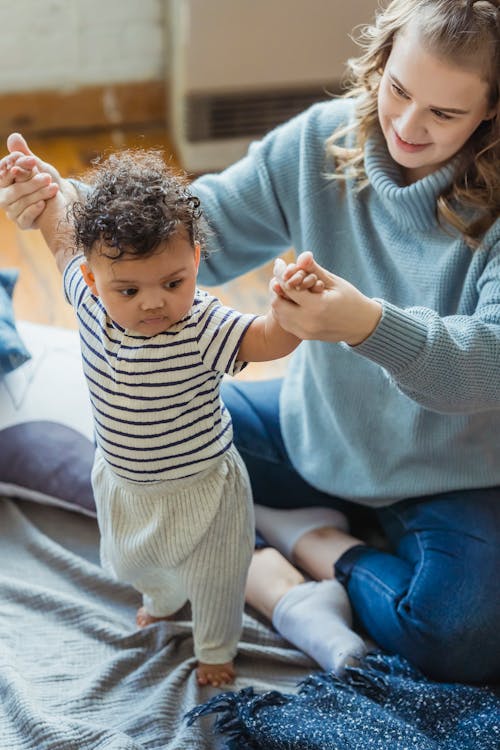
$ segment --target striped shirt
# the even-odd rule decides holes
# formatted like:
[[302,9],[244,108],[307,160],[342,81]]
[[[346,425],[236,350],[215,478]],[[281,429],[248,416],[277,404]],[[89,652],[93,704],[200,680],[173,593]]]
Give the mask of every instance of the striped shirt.
[[150,482],[185,478],[208,469],[232,444],[232,428],[230,416],[220,398],[219,389],[224,373],[235,374],[245,365],[237,357],[242,338],[255,316],[238,312],[226,307],[205,291],[197,290],[190,313],[166,331],[152,337],[146,337],[120,326],[109,318],[99,298],[91,293],[83,278],[79,267],[83,259],[81,255],[72,260],[65,269],[63,280],[65,295],[77,314],[84,370],[92,404],[97,444],[113,471],[124,478],[139,482]]

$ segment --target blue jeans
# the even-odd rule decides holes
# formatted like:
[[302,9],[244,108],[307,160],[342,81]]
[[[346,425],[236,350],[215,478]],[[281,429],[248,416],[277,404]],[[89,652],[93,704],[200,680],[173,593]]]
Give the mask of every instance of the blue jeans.
[[342,510],[348,515],[355,535],[362,538],[373,526],[381,530],[388,550],[362,545],[351,548],[334,564],[335,575],[346,587],[358,623],[381,648],[402,655],[432,678],[447,681],[470,682],[493,682],[500,679],[500,487],[454,491],[431,496],[407,499],[379,509],[369,509],[317,490],[304,481],[294,469],[286,452],[279,425],[279,396],[281,380],[262,382],[226,382],[221,393],[233,419],[235,443],[249,470],[255,502],[278,508],[288,508],[321,505]]

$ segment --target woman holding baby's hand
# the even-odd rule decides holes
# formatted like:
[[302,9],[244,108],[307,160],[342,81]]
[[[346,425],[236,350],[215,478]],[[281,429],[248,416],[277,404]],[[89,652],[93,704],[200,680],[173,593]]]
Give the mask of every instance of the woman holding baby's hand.
[[[273,309],[281,325],[301,338],[307,340],[315,339],[332,342],[345,342],[353,346],[360,343],[373,333],[382,315],[382,304],[365,296],[350,283],[328,271],[317,264],[311,252],[304,252],[297,258],[297,262],[289,265],[283,272],[282,284],[277,278],[271,287],[276,295],[273,304]],[[312,296],[303,294],[304,289],[312,285],[314,279],[315,286],[310,290],[317,293]]]

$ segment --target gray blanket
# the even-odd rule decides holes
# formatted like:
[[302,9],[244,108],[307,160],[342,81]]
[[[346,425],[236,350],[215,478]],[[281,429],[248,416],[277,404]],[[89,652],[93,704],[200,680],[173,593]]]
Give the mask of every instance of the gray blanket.
[[[138,631],[135,626],[135,612],[140,602],[135,590],[112,581],[98,566],[98,529],[95,521],[63,510],[0,499],[0,750],[207,750],[220,747],[207,720],[189,727],[184,718],[186,711],[218,694],[217,689],[197,687],[189,611],[175,622],[163,622]],[[234,687],[238,690],[252,685],[259,692],[273,689],[289,693],[314,667],[311,660],[288,647],[272,630],[248,613],[237,663],[238,677]]]

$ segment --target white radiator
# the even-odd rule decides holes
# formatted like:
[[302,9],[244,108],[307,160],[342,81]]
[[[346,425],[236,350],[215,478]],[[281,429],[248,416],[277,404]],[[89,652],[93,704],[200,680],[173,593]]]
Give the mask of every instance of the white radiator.
[[338,93],[346,59],[356,53],[356,48],[349,35],[356,25],[371,21],[378,0],[213,0],[166,0],[168,12],[169,90],[170,100],[169,107],[171,134],[179,158],[185,170],[195,173],[220,170],[244,154],[250,142],[316,101],[327,98],[329,92]]

